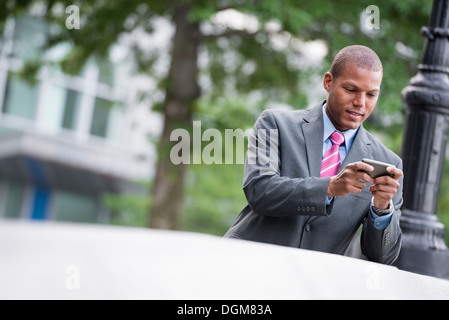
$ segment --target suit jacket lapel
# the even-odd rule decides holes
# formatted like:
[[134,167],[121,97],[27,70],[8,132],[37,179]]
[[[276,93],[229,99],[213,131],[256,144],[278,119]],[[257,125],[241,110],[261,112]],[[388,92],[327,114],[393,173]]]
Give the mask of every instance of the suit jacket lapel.
[[323,143],[323,133],[324,127],[322,113],[322,109],[323,101],[311,109],[304,117],[305,122],[301,125],[305,142],[308,163],[309,173],[311,177],[319,177],[321,168],[321,162]]

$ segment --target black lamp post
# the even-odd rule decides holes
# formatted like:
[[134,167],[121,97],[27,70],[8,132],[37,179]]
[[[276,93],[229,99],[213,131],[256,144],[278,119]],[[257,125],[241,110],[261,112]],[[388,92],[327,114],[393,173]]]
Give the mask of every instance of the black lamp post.
[[401,253],[395,264],[401,269],[423,274],[449,279],[449,251],[444,242],[444,227],[437,217],[437,204],[445,155],[449,122],[449,0],[434,0],[433,7],[428,27],[423,27],[421,31],[426,38],[422,58],[422,63],[418,66],[419,71],[402,93],[402,98],[407,112],[402,149],[402,157],[404,164],[404,203],[402,209],[401,226],[403,233],[403,243]]

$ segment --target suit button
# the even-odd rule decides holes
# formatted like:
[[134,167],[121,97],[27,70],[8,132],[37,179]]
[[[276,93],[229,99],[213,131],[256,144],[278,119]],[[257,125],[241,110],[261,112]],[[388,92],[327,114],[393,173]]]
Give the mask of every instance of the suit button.
[[384,244],[385,246],[389,245],[390,241],[390,233],[387,232],[384,239]]
[[305,226],[305,231],[310,232],[311,230],[311,225],[307,223]]

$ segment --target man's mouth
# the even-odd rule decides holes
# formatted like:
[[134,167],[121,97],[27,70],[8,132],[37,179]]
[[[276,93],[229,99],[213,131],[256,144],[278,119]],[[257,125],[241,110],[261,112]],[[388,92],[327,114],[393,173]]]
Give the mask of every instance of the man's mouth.
[[358,118],[363,116],[363,114],[357,112],[351,111],[348,110],[347,112],[352,116],[350,117]]

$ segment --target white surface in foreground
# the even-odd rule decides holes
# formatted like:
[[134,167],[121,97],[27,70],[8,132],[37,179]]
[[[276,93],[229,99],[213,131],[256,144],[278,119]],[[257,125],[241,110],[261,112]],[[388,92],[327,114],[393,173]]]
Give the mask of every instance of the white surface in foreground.
[[304,250],[223,238],[200,234],[146,229],[76,224],[13,222],[2,220],[0,224],[0,299],[449,299],[449,281],[401,271],[397,268],[341,256]]

